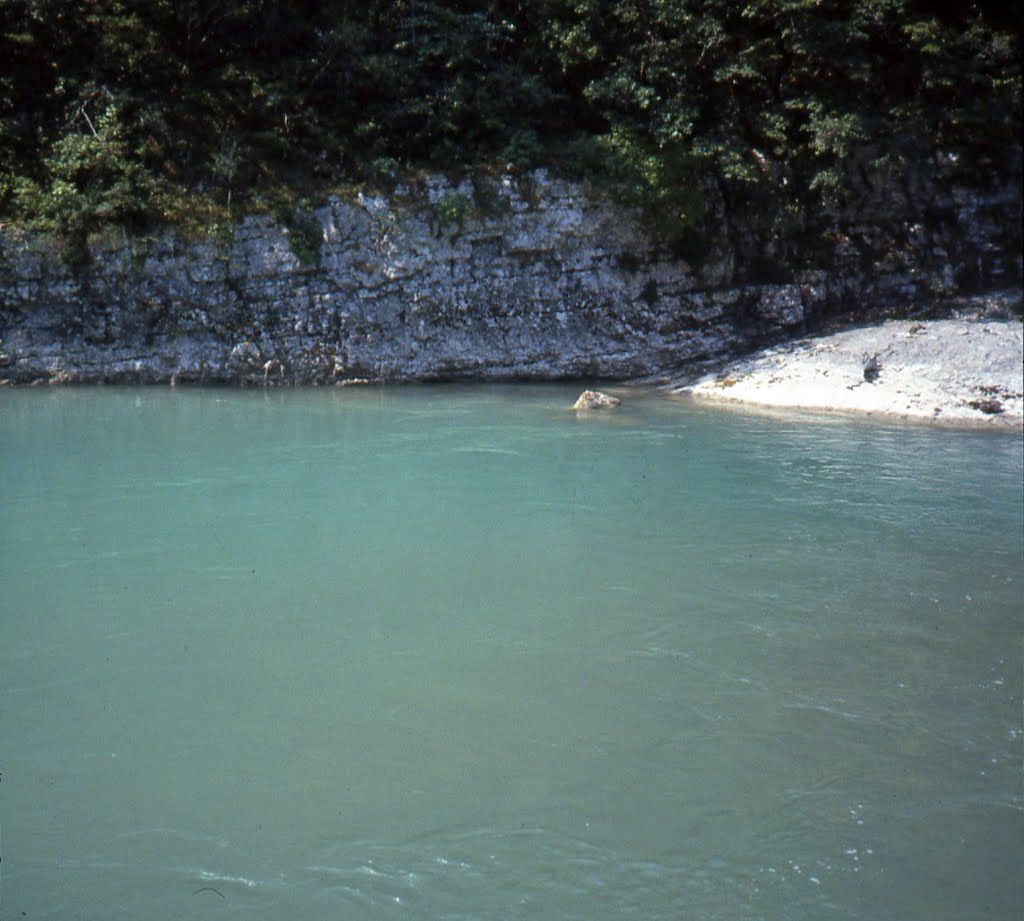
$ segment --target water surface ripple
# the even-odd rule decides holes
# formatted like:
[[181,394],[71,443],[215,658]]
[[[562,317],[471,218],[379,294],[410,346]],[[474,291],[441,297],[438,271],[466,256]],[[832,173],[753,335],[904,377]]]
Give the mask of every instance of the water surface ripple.
[[0,910],[4,917],[144,919],[216,917],[335,919],[643,918],[648,919],[1017,919],[1024,900],[1024,807],[1021,796],[1024,495],[1020,436],[803,416],[769,418],[635,394],[611,415],[579,419],[567,410],[577,391],[564,387],[453,386],[295,391],[81,389],[0,393]]

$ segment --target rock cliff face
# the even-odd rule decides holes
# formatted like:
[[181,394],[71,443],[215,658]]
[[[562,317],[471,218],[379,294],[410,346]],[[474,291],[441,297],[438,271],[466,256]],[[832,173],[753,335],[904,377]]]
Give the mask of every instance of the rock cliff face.
[[982,195],[951,192],[921,220],[872,217],[837,221],[829,237],[830,265],[775,284],[740,283],[744,254],[725,238],[712,240],[712,256],[699,270],[674,257],[645,233],[639,217],[586,188],[536,174],[455,184],[438,176],[384,195],[334,199],[292,231],[265,218],[250,217],[237,226],[230,240],[184,241],[174,236],[94,247],[88,265],[70,269],[50,245],[23,233],[0,232],[0,379],[12,382],[122,382],[341,383],[350,380],[633,378],[677,371],[691,363],[737,354],[769,339],[804,331],[821,319],[858,303],[897,304],[929,300],[967,277],[975,286],[1004,286],[1021,278],[1019,240],[1007,239],[1007,227],[1019,226],[1020,200],[1014,189]]

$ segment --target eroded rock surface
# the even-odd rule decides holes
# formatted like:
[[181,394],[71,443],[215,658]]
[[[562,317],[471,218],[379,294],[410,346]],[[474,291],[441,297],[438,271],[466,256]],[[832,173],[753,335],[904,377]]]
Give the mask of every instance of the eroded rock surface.
[[586,390],[579,397],[572,408],[577,411],[597,410],[610,409],[620,405],[622,400],[599,391]]
[[0,230],[0,381],[223,382],[258,385],[333,384],[362,380],[637,378],[669,373],[690,363],[724,358],[800,332],[819,318],[855,303],[901,303],[928,296],[966,266],[986,279],[1020,275],[1019,254],[1005,254],[1005,215],[1020,207],[1019,196],[952,196],[928,201],[933,220],[927,231],[889,214],[851,216],[836,232],[832,268],[803,271],[785,283],[751,284],[742,273],[751,256],[724,214],[712,234],[711,256],[698,269],[675,257],[646,233],[638,216],[589,189],[538,174],[490,178],[487,188],[433,177],[390,194],[333,198],[313,216],[314,239],[292,240],[288,229],[259,216],[245,219],[228,239],[187,242],[169,234],[148,242],[122,241],[94,247],[89,264],[71,269],[50,245],[29,234]]

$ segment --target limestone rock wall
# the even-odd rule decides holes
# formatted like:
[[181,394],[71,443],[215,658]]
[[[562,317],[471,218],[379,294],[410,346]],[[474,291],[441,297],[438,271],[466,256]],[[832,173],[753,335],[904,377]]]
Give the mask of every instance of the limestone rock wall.
[[94,247],[89,264],[72,270],[49,244],[28,234],[0,231],[0,381],[121,382],[341,383],[350,380],[629,378],[676,372],[687,364],[736,354],[772,338],[802,332],[821,318],[858,303],[905,303],[950,287],[965,267],[996,287],[1020,277],[1020,255],[1004,240],[1007,219],[1019,221],[1019,195],[952,196],[945,211],[922,221],[862,220],[834,233],[831,264],[782,284],[740,284],[744,254],[723,237],[699,271],[673,256],[646,233],[637,215],[580,186],[538,174],[493,178],[487,189],[434,177],[392,193],[332,199],[309,220],[301,246],[269,218],[247,217],[228,240],[185,241],[170,234],[144,243],[130,241]]

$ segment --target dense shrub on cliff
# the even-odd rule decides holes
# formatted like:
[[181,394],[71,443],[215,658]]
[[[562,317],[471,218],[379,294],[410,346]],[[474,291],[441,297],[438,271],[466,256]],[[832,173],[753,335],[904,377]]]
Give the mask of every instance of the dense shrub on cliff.
[[647,209],[662,234],[699,252],[703,217],[712,204],[758,235],[781,263],[795,259],[811,214],[845,202],[866,184],[899,183],[941,161],[944,178],[982,187],[1020,150],[1020,45],[1012,15],[965,3],[913,0],[502,0],[94,0],[0,0],[0,216],[80,239],[106,226],[135,228],[190,219],[223,220],[252,207],[288,212],[295,199],[351,181],[384,181],[407,169],[542,164],[600,179]]

